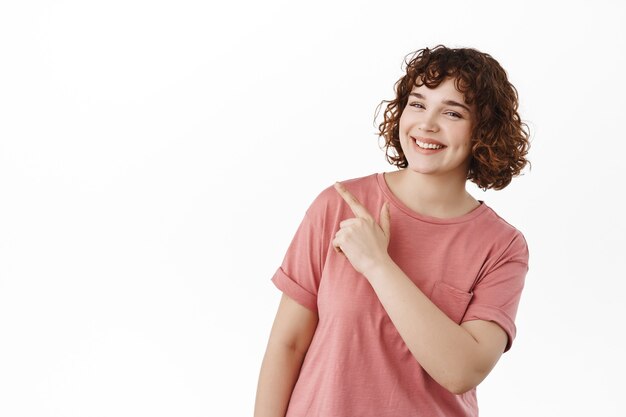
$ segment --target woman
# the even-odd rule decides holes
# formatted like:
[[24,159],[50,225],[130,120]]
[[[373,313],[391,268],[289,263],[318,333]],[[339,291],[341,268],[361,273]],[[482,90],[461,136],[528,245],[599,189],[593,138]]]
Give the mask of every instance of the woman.
[[473,49],[450,49],[441,45],[417,51],[406,64],[406,73],[396,84],[396,98],[387,103],[379,135],[384,138],[388,161],[400,170],[346,180],[322,191],[307,210],[282,263],[271,280],[283,293],[260,372],[254,417],[477,416],[476,386],[486,377],[501,356],[510,348],[516,332],[514,321],[528,266],[528,248],[522,233],[502,219],[482,201],[474,199],[464,188],[468,179],[483,189],[503,189],[526,165],[530,137],[517,112],[518,98],[503,69],[491,56]]

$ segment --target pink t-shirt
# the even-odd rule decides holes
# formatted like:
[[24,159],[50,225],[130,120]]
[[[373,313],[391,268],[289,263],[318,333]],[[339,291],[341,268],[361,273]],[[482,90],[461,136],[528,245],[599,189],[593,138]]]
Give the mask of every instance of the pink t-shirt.
[[[336,254],[331,243],[342,219],[356,217],[332,185],[322,191],[308,208],[280,266],[271,280],[286,295],[319,314],[319,322],[291,397],[286,417],[443,417],[478,416],[478,408],[475,388],[461,395],[451,394],[427,374],[413,356],[397,331],[369,283],[342,254]],[[457,323],[476,319],[494,321],[508,334],[507,351],[517,333],[514,321],[528,266],[528,249],[523,235],[500,217],[482,201],[480,206],[465,215],[449,219],[433,218],[416,213],[401,202],[389,189],[382,172],[342,182],[377,220],[384,201],[390,201],[391,237],[388,249],[389,255],[415,284],[444,312]]]

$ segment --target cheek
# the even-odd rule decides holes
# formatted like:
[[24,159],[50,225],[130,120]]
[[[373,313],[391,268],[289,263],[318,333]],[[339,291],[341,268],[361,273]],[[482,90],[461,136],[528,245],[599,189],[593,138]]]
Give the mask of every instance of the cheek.
[[406,122],[406,112],[403,112],[400,117],[399,119],[399,123],[398,123],[400,131],[402,131]]
[[463,151],[466,156],[467,159],[471,159],[472,155],[472,142],[469,138],[464,144],[463,147]]
[[411,116],[409,112],[405,111],[406,112],[403,112],[399,119],[398,125],[400,138],[404,138],[406,135],[407,130],[410,130],[410,128],[413,122]]
[[471,128],[470,128],[466,126],[459,126],[455,131],[455,137],[459,138],[459,145],[463,147],[471,148],[471,142],[472,132]]

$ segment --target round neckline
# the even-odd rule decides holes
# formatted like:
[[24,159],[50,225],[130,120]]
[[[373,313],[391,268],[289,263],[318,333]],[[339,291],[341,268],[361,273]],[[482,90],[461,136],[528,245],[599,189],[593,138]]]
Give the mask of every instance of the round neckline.
[[464,215],[450,218],[442,218],[434,217],[418,213],[407,206],[392,192],[388,185],[384,176],[385,172],[380,172],[375,175],[381,191],[387,196],[391,203],[411,217],[425,222],[439,224],[454,224],[468,221],[473,219],[485,212],[488,208],[488,207],[483,200],[478,200],[480,205]]

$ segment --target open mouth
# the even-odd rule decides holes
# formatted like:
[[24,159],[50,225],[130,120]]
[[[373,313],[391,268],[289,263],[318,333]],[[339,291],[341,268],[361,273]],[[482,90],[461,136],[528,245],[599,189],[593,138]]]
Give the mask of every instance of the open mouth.
[[446,147],[445,145],[430,143],[422,142],[416,138],[412,138],[417,146],[418,148],[426,150],[438,150],[442,149]]

